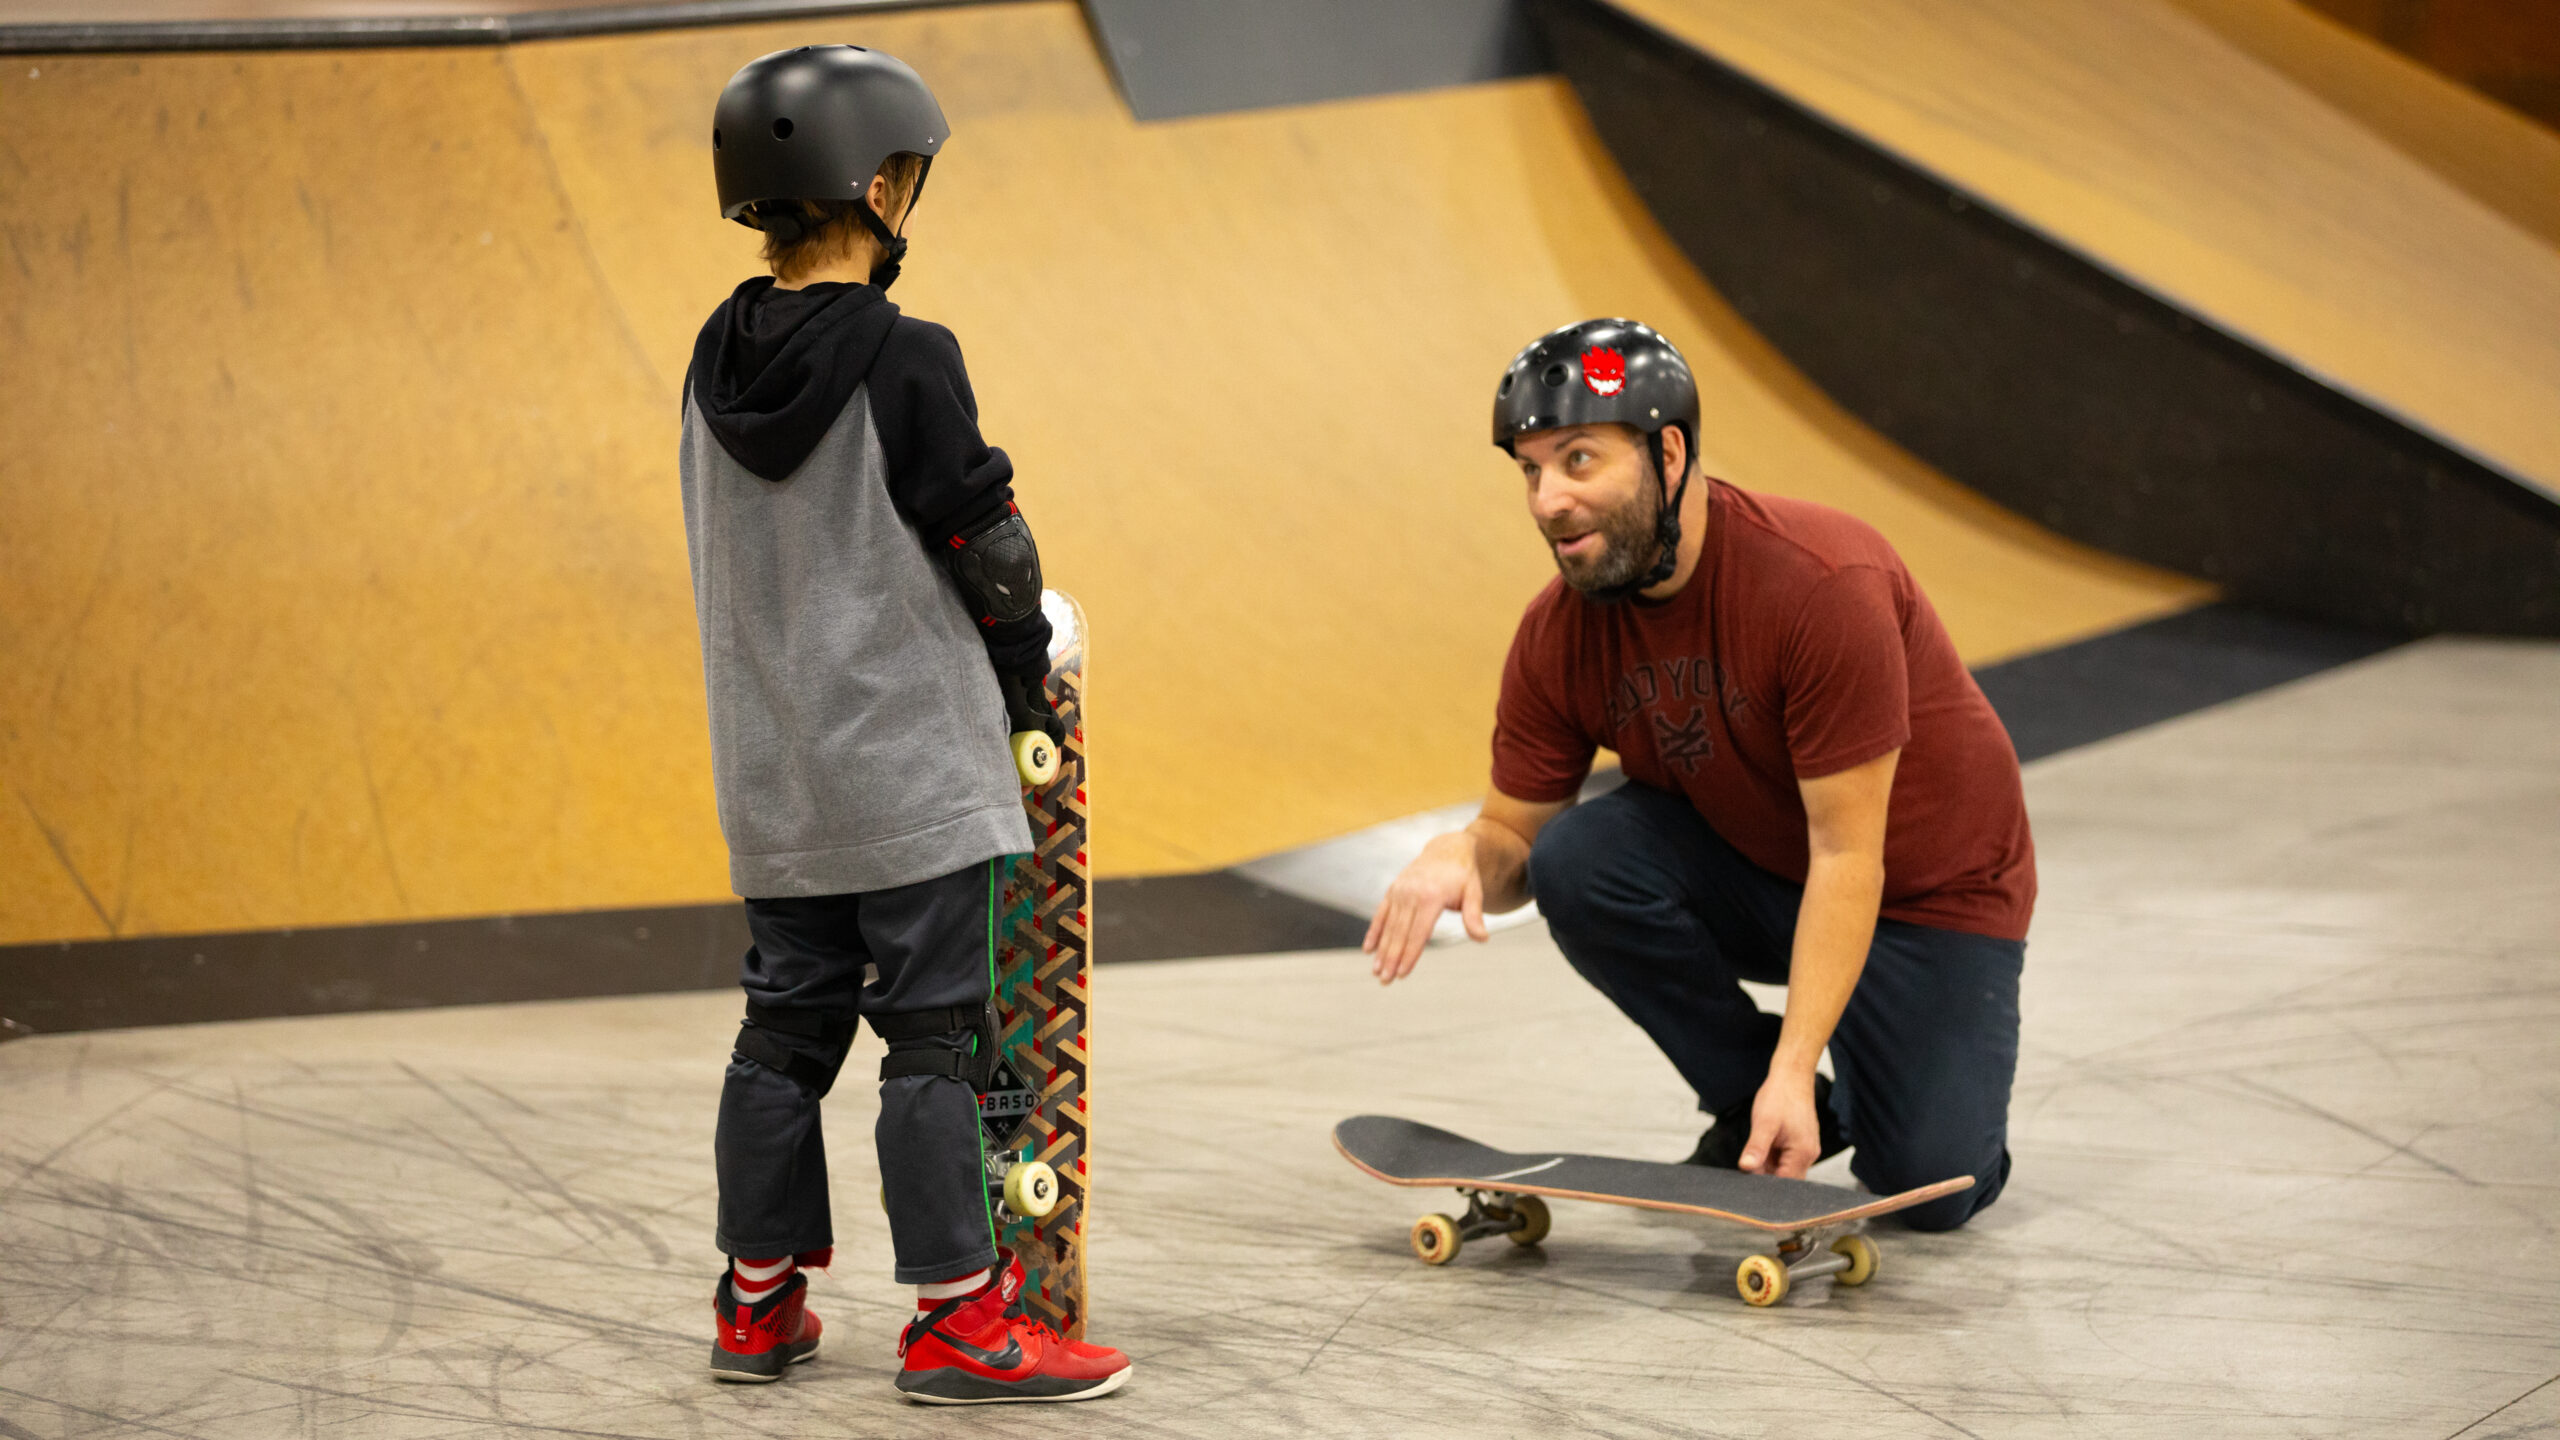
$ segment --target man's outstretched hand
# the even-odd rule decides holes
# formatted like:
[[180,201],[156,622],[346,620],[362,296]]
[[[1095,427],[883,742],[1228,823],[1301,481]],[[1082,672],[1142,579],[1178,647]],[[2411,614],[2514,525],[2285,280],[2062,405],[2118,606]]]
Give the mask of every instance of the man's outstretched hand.
[[1820,1157],[1821,1136],[1814,1102],[1813,1075],[1808,1071],[1802,1074],[1771,1075],[1758,1091],[1753,1104],[1751,1132],[1739,1161],[1740,1170],[1800,1179]]
[[1480,942],[1490,938],[1484,919],[1484,884],[1477,862],[1476,839],[1465,831],[1436,837],[1394,880],[1380,904],[1363,941],[1363,951],[1373,956],[1373,975],[1385,986],[1411,973],[1443,912],[1458,910],[1469,937]]

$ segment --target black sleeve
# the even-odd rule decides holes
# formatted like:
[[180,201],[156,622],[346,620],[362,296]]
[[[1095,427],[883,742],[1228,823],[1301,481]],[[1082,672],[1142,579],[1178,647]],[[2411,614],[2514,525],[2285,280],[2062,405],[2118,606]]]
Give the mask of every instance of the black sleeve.
[[[1014,501],[1011,462],[1002,450],[986,445],[977,425],[977,408],[956,338],[945,327],[901,316],[874,362],[869,378],[873,418],[883,449],[892,501],[937,559],[948,557],[953,539],[999,519]],[[992,662],[1003,673],[1045,672],[1051,630],[1045,615],[1036,612],[1025,619],[981,630]]]

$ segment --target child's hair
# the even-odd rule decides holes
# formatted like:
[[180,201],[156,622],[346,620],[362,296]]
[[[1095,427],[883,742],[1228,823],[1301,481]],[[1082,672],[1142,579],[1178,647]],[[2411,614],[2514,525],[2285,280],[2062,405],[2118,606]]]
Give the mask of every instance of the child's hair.
[[[766,230],[760,256],[777,277],[788,280],[850,255],[869,231],[857,215],[865,200],[805,200],[764,202],[759,211],[796,205],[805,219],[805,226],[786,240],[781,232]],[[884,159],[877,173],[887,184],[887,209],[891,214],[912,198],[925,170],[924,156],[901,151]]]

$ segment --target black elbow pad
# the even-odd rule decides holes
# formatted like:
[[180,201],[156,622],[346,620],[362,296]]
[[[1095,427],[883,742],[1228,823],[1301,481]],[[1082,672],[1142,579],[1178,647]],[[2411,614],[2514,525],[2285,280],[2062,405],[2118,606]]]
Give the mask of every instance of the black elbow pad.
[[1001,517],[969,534],[952,537],[950,562],[954,579],[983,627],[1020,621],[1039,611],[1043,579],[1036,547],[1025,518],[1010,503]]

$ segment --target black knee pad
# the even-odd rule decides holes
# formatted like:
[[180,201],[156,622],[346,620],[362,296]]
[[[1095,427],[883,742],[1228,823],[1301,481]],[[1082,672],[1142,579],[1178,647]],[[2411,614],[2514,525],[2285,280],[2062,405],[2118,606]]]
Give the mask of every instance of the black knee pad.
[[974,1092],[989,1090],[998,1060],[998,1039],[992,1007],[983,1003],[977,1006],[952,1006],[932,1010],[875,1014],[866,1017],[874,1030],[888,1043],[889,1052],[883,1059],[879,1076],[883,1081],[904,1076],[945,1076],[966,1081]]
[[831,1088],[845,1058],[857,1025],[853,1015],[765,1006],[750,999],[734,1049],[739,1056],[774,1071],[824,1096]]

